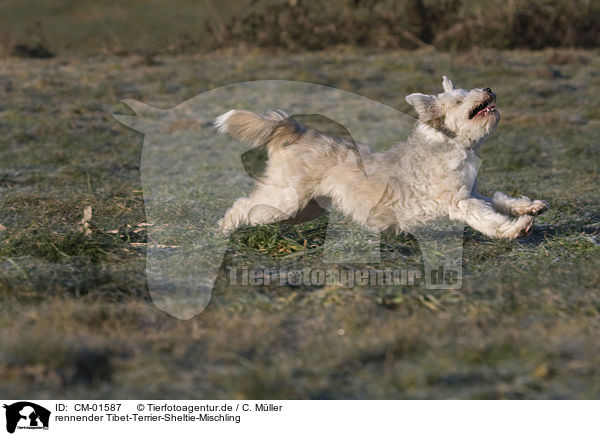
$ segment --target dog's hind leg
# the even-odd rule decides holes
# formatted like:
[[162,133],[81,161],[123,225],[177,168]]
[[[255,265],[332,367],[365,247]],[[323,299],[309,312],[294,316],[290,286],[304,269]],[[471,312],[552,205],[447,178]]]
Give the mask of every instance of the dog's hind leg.
[[299,204],[299,198],[297,192],[293,189],[288,187],[282,188],[265,185],[252,193],[249,197],[238,199],[226,213],[220,224],[220,230],[224,233],[229,233],[241,226],[267,224],[293,218],[300,209],[306,205]]

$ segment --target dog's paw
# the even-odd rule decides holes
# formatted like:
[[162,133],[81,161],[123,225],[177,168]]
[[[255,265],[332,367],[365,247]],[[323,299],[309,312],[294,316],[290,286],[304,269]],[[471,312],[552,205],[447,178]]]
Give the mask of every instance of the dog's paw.
[[218,221],[218,225],[219,231],[222,236],[229,236],[235,229],[235,227],[231,221],[226,215],[224,218],[223,218]]
[[517,220],[515,232],[517,235],[512,238],[515,239],[527,237],[533,229],[535,225],[535,217],[531,215],[523,215]]
[[502,232],[499,236],[500,237],[511,239],[516,239],[525,237],[530,234],[534,227],[535,217],[531,215],[522,215],[515,220],[510,227]]
[[529,207],[526,208],[525,213],[525,214],[535,216],[537,216],[547,211],[550,207],[548,203],[542,200],[534,200]]
[[530,218],[530,221],[523,227],[521,229],[518,234],[516,238],[523,238],[529,236],[535,225],[535,220],[534,216],[530,215],[526,215],[523,217]]
[[515,201],[511,208],[511,215],[515,216],[528,215],[536,216],[541,214],[549,209],[549,205],[547,202],[540,200],[530,200],[527,196],[523,196]]

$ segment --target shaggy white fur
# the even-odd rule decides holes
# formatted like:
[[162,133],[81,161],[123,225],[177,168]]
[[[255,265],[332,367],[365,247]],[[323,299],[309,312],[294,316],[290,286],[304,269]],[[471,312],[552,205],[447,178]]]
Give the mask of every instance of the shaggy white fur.
[[547,210],[549,204],[540,200],[531,201],[528,197],[512,198],[497,191],[491,200],[476,193],[476,151],[486,137],[496,128],[500,117],[495,108],[496,96],[489,88],[478,88],[467,91],[454,88],[451,81],[443,76],[443,93],[437,95],[411,94],[405,99],[417,112],[419,119],[408,140],[383,153],[373,153],[368,146],[357,145],[347,140],[326,135],[302,125],[282,111],[259,115],[248,111],[232,110],[217,118],[215,124],[219,131],[257,146],[266,143],[269,157],[265,173],[249,197],[238,199],[226,213],[220,224],[221,230],[226,234],[243,225],[265,224],[293,218],[315,200],[324,208],[332,207],[351,217],[356,222],[373,231],[411,232],[441,217],[459,220],[490,237],[515,239],[527,235],[533,227],[535,216]]

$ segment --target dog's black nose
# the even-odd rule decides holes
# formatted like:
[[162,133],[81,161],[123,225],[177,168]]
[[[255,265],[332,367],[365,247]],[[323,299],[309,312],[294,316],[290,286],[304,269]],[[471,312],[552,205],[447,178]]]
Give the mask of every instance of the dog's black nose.
[[492,92],[491,88],[487,87],[484,89],[487,93],[492,94]]

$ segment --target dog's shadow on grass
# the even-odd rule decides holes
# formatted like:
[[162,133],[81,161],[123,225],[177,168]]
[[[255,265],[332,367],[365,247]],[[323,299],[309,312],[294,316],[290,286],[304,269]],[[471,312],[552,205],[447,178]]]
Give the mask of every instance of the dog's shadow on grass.
[[[297,258],[298,264],[307,261],[312,263],[322,256],[327,232],[328,213],[324,212],[315,220],[290,220],[286,222],[261,226],[244,228],[236,231],[230,240],[227,252],[229,258],[246,254],[251,258],[256,257],[269,260],[285,259],[290,254]],[[470,248],[477,246],[501,245],[506,248],[516,245],[533,247],[538,246],[548,239],[564,236],[585,235],[595,236],[599,232],[598,226],[593,226],[582,224],[549,224],[535,226],[530,235],[513,241],[492,239],[466,226],[463,235],[463,247]],[[417,238],[411,234],[403,233],[397,235],[382,233],[380,237],[379,248],[382,262],[413,259],[421,256],[421,249]]]
[[571,223],[564,223],[560,224],[537,225],[529,236],[520,240],[523,245],[532,246],[538,246],[550,239],[565,237],[596,237],[600,232],[600,223],[593,224]]

